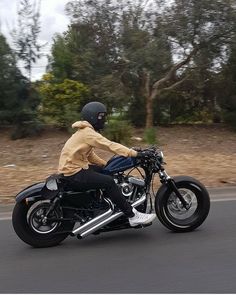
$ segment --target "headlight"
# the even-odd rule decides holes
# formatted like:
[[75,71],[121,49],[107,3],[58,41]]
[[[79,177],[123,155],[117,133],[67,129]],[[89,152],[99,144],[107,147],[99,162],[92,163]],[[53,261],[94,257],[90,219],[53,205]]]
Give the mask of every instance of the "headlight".
[[158,155],[158,159],[161,164],[165,163],[164,162],[164,155],[162,151],[159,151]]

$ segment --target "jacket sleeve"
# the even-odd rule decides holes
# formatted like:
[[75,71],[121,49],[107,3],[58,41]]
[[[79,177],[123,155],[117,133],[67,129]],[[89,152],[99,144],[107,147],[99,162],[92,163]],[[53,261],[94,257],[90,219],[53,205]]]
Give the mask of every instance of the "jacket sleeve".
[[88,155],[88,159],[91,164],[95,164],[99,166],[105,166],[107,162],[101,158],[92,150],[90,154]]
[[137,152],[135,150],[131,149],[128,148],[120,144],[109,140],[97,132],[90,128],[89,127],[86,136],[86,138],[87,144],[92,145],[90,146],[94,147],[109,151],[118,155],[124,156],[127,157],[135,157],[137,156]]

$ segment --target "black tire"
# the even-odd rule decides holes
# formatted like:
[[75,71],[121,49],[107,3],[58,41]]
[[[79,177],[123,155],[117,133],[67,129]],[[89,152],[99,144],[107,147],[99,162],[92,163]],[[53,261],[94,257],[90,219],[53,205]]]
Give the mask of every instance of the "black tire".
[[[29,205],[23,201],[16,204],[13,210],[12,217],[12,221],[13,227],[16,233],[21,240],[30,245],[38,248],[56,246],[66,238],[72,230],[74,226],[74,223],[68,222],[54,222],[55,224],[50,232],[51,233],[44,233],[36,232],[33,228],[29,219],[29,212],[31,209],[34,214],[32,208],[35,203]],[[62,214],[57,211],[56,215]],[[34,210],[36,210],[36,206]]]
[[188,232],[193,230],[200,226],[204,222],[207,217],[209,213],[210,207],[210,200],[209,195],[204,185],[198,181],[193,178],[186,176],[180,176],[174,178],[176,186],[184,197],[191,205],[190,209],[186,210],[182,205],[176,195],[168,185],[163,185],[159,190],[155,198],[155,208],[157,216],[163,225],[169,229],[175,232]]

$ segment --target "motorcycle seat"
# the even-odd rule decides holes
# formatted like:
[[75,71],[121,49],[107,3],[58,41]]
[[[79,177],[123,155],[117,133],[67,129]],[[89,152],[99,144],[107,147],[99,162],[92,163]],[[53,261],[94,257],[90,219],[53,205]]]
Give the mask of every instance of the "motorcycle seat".
[[43,187],[41,192],[44,198],[49,199],[53,198],[54,197],[60,192],[66,195],[75,195],[87,193],[95,192],[98,190],[96,189],[85,189],[87,190],[77,188],[75,189],[71,188],[71,186],[67,184],[67,183],[63,175],[64,174],[52,174],[46,179],[44,187]]

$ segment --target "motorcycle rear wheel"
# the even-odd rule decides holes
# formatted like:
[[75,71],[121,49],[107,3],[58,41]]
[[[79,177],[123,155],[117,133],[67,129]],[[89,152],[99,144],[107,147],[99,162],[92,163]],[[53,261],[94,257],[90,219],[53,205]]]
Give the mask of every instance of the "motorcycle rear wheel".
[[[74,223],[67,221],[68,222],[51,221],[41,222],[40,215],[45,213],[49,206],[49,202],[39,202],[28,205],[25,201],[18,203],[17,202],[13,210],[12,217],[12,221],[13,227],[16,233],[21,240],[30,245],[34,247],[39,248],[55,246],[62,242],[69,234],[69,232],[74,228]],[[50,216],[52,219],[53,217],[58,218],[62,217],[62,213],[58,209],[54,209]]]
[[166,185],[157,193],[155,200],[155,208],[157,216],[163,225],[172,231],[177,232],[187,232],[192,231],[200,226],[204,222],[207,217],[209,213],[210,207],[210,200],[209,195],[206,189],[203,184],[196,180],[190,177],[175,177],[175,183],[179,191],[182,195],[189,205],[189,209],[185,209],[179,199],[176,195],[171,188]]

